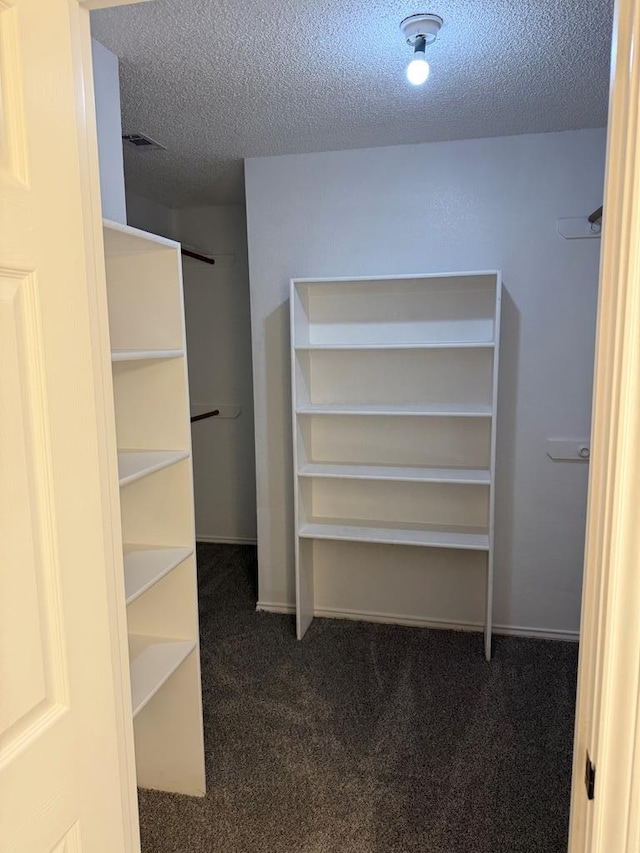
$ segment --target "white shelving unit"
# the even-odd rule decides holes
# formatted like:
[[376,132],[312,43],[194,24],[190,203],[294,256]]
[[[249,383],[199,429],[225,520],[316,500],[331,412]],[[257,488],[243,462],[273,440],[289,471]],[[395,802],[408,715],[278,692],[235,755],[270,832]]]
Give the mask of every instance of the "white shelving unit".
[[204,795],[205,781],[199,651],[191,447],[180,250],[178,243],[105,220],[104,231],[109,316],[124,553],[124,571],[137,777],[140,786],[185,794]]
[[493,577],[495,430],[502,275],[497,271],[430,275],[362,278],[294,279],[291,283],[291,348],[293,408],[297,635],[302,639],[314,616],[314,542],[319,539],[358,543],[367,549],[378,544],[478,552],[478,568],[486,577],[484,646],[486,658],[490,660]]

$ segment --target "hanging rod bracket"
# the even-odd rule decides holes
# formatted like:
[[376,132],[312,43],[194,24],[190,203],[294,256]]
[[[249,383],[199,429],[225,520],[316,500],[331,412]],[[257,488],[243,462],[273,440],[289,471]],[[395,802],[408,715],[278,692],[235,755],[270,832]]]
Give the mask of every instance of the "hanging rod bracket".
[[601,237],[601,224],[598,222],[592,222],[586,217],[572,217],[570,218],[559,218],[557,221],[557,231],[564,239],[592,239]]

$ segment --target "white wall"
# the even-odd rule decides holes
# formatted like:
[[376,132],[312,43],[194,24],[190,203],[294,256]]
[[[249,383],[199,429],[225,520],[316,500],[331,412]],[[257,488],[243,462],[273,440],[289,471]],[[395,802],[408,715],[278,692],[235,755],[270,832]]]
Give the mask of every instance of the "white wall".
[[102,212],[104,217],[122,223],[126,223],[126,211],[120,101],[118,58],[97,41],[92,38],[92,52],[95,96]]
[[192,404],[230,405],[241,407],[240,417],[233,419],[207,419],[192,425],[196,530],[198,541],[256,542],[256,507],[251,338],[246,223],[245,208],[241,205],[172,209],[127,191],[128,224],[197,247],[207,253],[234,256],[233,265],[208,266],[187,257],[183,259],[183,268],[190,396]]
[[152,200],[143,197],[127,190],[126,194],[127,216],[127,224],[156,234],[170,238],[174,238],[174,211],[167,207]]
[[240,406],[242,414],[236,419],[213,418],[194,423],[192,430],[197,539],[201,540],[235,542],[256,542],[256,514],[251,341],[246,225],[244,205],[179,209],[174,211],[174,238],[210,253],[236,256],[232,266],[222,264],[212,267],[192,259],[184,258],[183,267],[191,403]]
[[[586,437],[589,433],[599,249],[600,240],[563,240],[556,232],[557,217],[585,216],[602,202],[605,130],[583,131],[252,159],[246,165],[257,467],[259,596],[261,606],[288,607],[294,603],[292,478],[287,287],[290,277],[392,274],[502,268],[504,281],[498,444],[495,617],[498,626],[552,633],[576,632],[579,624],[587,475],[586,464],[552,462],[544,452],[547,437]],[[334,553],[336,546],[322,549],[323,570],[316,573],[316,606],[322,610],[364,610],[419,620],[472,624],[482,621],[480,578],[452,579],[425,563],[423,549],[372,550],[370,563],[350,558],[348,550]]]

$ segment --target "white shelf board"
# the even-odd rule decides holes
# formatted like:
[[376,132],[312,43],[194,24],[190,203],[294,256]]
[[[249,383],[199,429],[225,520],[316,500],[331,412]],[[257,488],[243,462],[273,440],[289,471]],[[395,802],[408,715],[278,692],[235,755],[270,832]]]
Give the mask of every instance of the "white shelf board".
[[[407,281],[425,281],[454,278],[458,279],[487,278],[496,278],[501,274],[501,270],[495,269],[487,270],[473,270],[453,272],[423,273],[416,273],[389,275],[357,276],[315,277],[297,277],[291,280],[294,285],[333,284],[368,284],[382,282]],[[478,287],[473,284],[474,289]]]
[[410,481],[440,483],[490,485],[490,471],[482,469],[445,468],[433,468],[414,466],[402,466],[378,465],[322,463],[304,463],[298,470],[298,476],[308,478],[323,478],[373,480]]
[[112,350],[111,357],[112,362],[129,361],[146,360],[169,359],[184,357],[184,349],[155,349],[153,350]]
[[175,241],[126,225],[103,218],[103,228],[105,251],[106,255],[125,255],[142,253],[169,248],[180,251],[180,244]]
[[381,544],[393,544],[452,549],[489,551],[489,537],[487,532],[480,528],[453,526],[404,525],[396,523],[386,526],[382,522],[374,521],[323,518],[302,524],[299,530],[300,538],[337,540]]
[[335,351],[404,350],[461,349],[493,349],[495,345],[493,341],[483,342],[464,342],[396,343],[346,344],[303,344],[294,346],[296,351]]
[[136,635],[129,635],[129,649],[133,716],[135,717],[153,697],[197,645],[194,641],[184,641]]
[[161,470],[189,457],[190,453],[187,449],[177,451],[118,451],[118,470],[120,486],[124,486],[155,472]]
[[355,404],[311,404],[297,407],[297,414],[302,415],[370,415],[393,416],[430,416],[453,417],[492,417],[492,406],[475,406],[439,404],[407,405]]
[[126,605],[130,604],[194,553],[194,549],[186,547],[161,547],[138,545],[124,545],[124,572]]

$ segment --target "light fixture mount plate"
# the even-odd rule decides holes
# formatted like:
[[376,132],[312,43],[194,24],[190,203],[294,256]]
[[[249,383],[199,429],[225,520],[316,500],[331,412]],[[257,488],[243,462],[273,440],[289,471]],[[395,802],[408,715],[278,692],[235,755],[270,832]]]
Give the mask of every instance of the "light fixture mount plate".
[[414,46],[417,39],[423,37],[427,46],[436,40],[443,23],[443,19],[438,15],[429,13],[422,13],[409,16],[402,20],[400,24],[400,29],[404,37],[409,45]]

